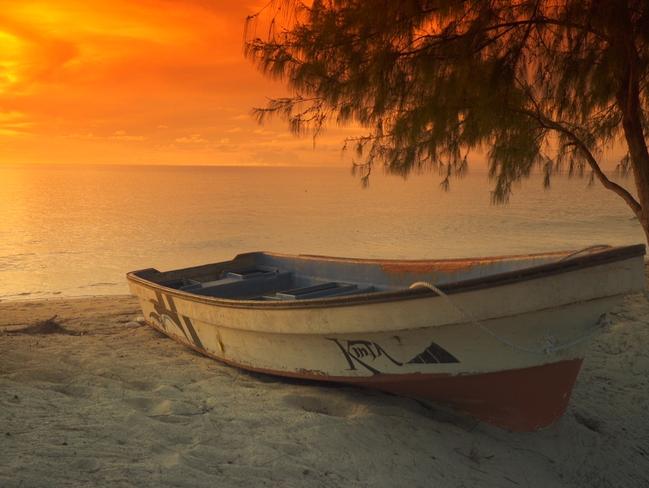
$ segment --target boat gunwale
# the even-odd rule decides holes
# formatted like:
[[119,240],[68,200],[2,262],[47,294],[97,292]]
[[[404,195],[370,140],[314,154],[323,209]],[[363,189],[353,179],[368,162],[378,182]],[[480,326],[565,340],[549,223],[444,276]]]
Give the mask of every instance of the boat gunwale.
[[[145,270],[138,270],[127,273],[127,280],[149,289],[161,291],[173,296],[200,303],[230,308],[277,310],[287,309],[327,308],[393,302],[439,296],[433,290],[426,288],[403,289],[350,295],[297,300],[267,301],[239,299],[230,299],[200,295],[168,287],[140,277],[137,273]],[[567,259],[481,277],[447,283],[438,287],[445,293],[449,295],[502,286],[565,273],[645,255],[646,249],[644,243],[626,246],[619,246]],[[424,260],[394,260],[341,258],[309,255],[295,255],[259,252],[238,254],[234,259],[248,255],[261,254],[286,257],[326,260],[340,260],[365,263],[406,264],[420,264],[424,263],[437,264],[448,262],[470,261],[470,259]],[[477,260],[497,260],[543,256],[570,256],[571,251],[498,257],[473,258]]]

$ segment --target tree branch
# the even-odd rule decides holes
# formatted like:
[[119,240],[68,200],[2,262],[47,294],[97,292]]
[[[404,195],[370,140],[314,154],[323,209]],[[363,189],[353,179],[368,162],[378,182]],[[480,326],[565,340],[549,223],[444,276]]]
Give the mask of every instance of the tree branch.
[[585,158],[587,163],[603,186],[619,195],[626,202],[639,219],[642,212],[642,207],[629,191],[620,185],[610,180],[601,169],[597,161],[588,147],[574,132],[560,123],[547,118],[539,113],[531,111],[522,111],[523,114],[533,118],[540,123],[543,127],[557,131],[567,136],[572,142],[576,148],[578,148]]

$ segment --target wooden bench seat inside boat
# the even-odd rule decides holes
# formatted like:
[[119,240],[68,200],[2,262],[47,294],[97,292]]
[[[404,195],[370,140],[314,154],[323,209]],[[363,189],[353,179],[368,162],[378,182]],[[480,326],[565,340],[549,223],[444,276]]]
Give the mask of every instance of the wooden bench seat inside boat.
[[310,298],[333,294],[340,292],[356,290],[358,287],[353,284],[343,284],[335,282],[329,282],[320,284],[290,289],[276,293],[277,296],[281,298],[289,299]]
[[293,272],[282,271],[277,268],[267,267],[257,267],[248,269],[226,270],[221,273],[218,279],[201,282],[190,278],[175,279],[161,283],[165,286],[196,294],[224,298],[231,298],[265,300],[298,300],[345,295],[355,293],[367,293],[376,290],[371,286],[360,287],[356,284],[343,282],[319,282],[315,280],[296,277]]
[[264,300],[300,300],[352,294],[368,293],[374,291],[374,287],[369,287],[359,288],[357,284],[336,282],[327,282],[323,283],[279,291],[272,295],[265,295],[258,298]]
[[234,277],[227,277],[217,280],[211,282],[203,283],[201,287],[188,290],[192,293],[203,295],[225,298],[250,298],[269,293],[274,293],[278,290],[285,289],[291,287],[293,282],[293,273],[289,272],[279,272],[275,273],[267,273],[243,279]]

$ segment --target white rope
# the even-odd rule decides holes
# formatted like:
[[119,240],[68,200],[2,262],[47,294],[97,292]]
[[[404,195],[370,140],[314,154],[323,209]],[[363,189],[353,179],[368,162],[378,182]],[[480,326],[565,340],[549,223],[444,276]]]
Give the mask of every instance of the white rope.
[[[532,349],[517,345],[500,336],[480,321],[467,311],[458,306],[449,296],[432,283],[424,281],[419,281],[411,284],[409,287],[411,289],[424,287],[429,289],[441,296],[463,317],[499,342],[515,350],[533,354],[542,354],[547,355],[571,348],[589,339],[597,333],[602,327],[604,314],[599,318],[594,327],[590,329],[584,334],[570,341],[558,344],[556,338],[550,336],[546,337],[546,343],[545,347],[538,349]],[[594,245],[569,254],[556,261],[561,262],[584,252],[611,247],[607,245]]]
[[557,262],[561,262],[583,253],[586,252],[591,252],[597,250],[601,250],[610,248],[612,246],[605,244],[596,244],[598,245],[593,245],[576,251],[566,255],[557,260]]

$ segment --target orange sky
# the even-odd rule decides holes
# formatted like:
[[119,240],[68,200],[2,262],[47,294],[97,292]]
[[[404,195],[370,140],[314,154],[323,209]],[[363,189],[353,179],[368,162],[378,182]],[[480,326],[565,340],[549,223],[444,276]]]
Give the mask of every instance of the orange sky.
[[265,97],[281,94],[283,87],[264,78],[242,55],[243,26],[246,15],[255,12],[260,2],[230,2],[221,0],[60,0],[54,2],[23,0],[0,0],[0,162],[9,163],[223,164],[286,164],[290,165],[333,164],[349,165],[351,155],[340,156],[344,130],[331,131],[320,140],[314,152],[310,138],[296,139],[281,121],[261,127],[250,117],[250,108],[264,104]]

